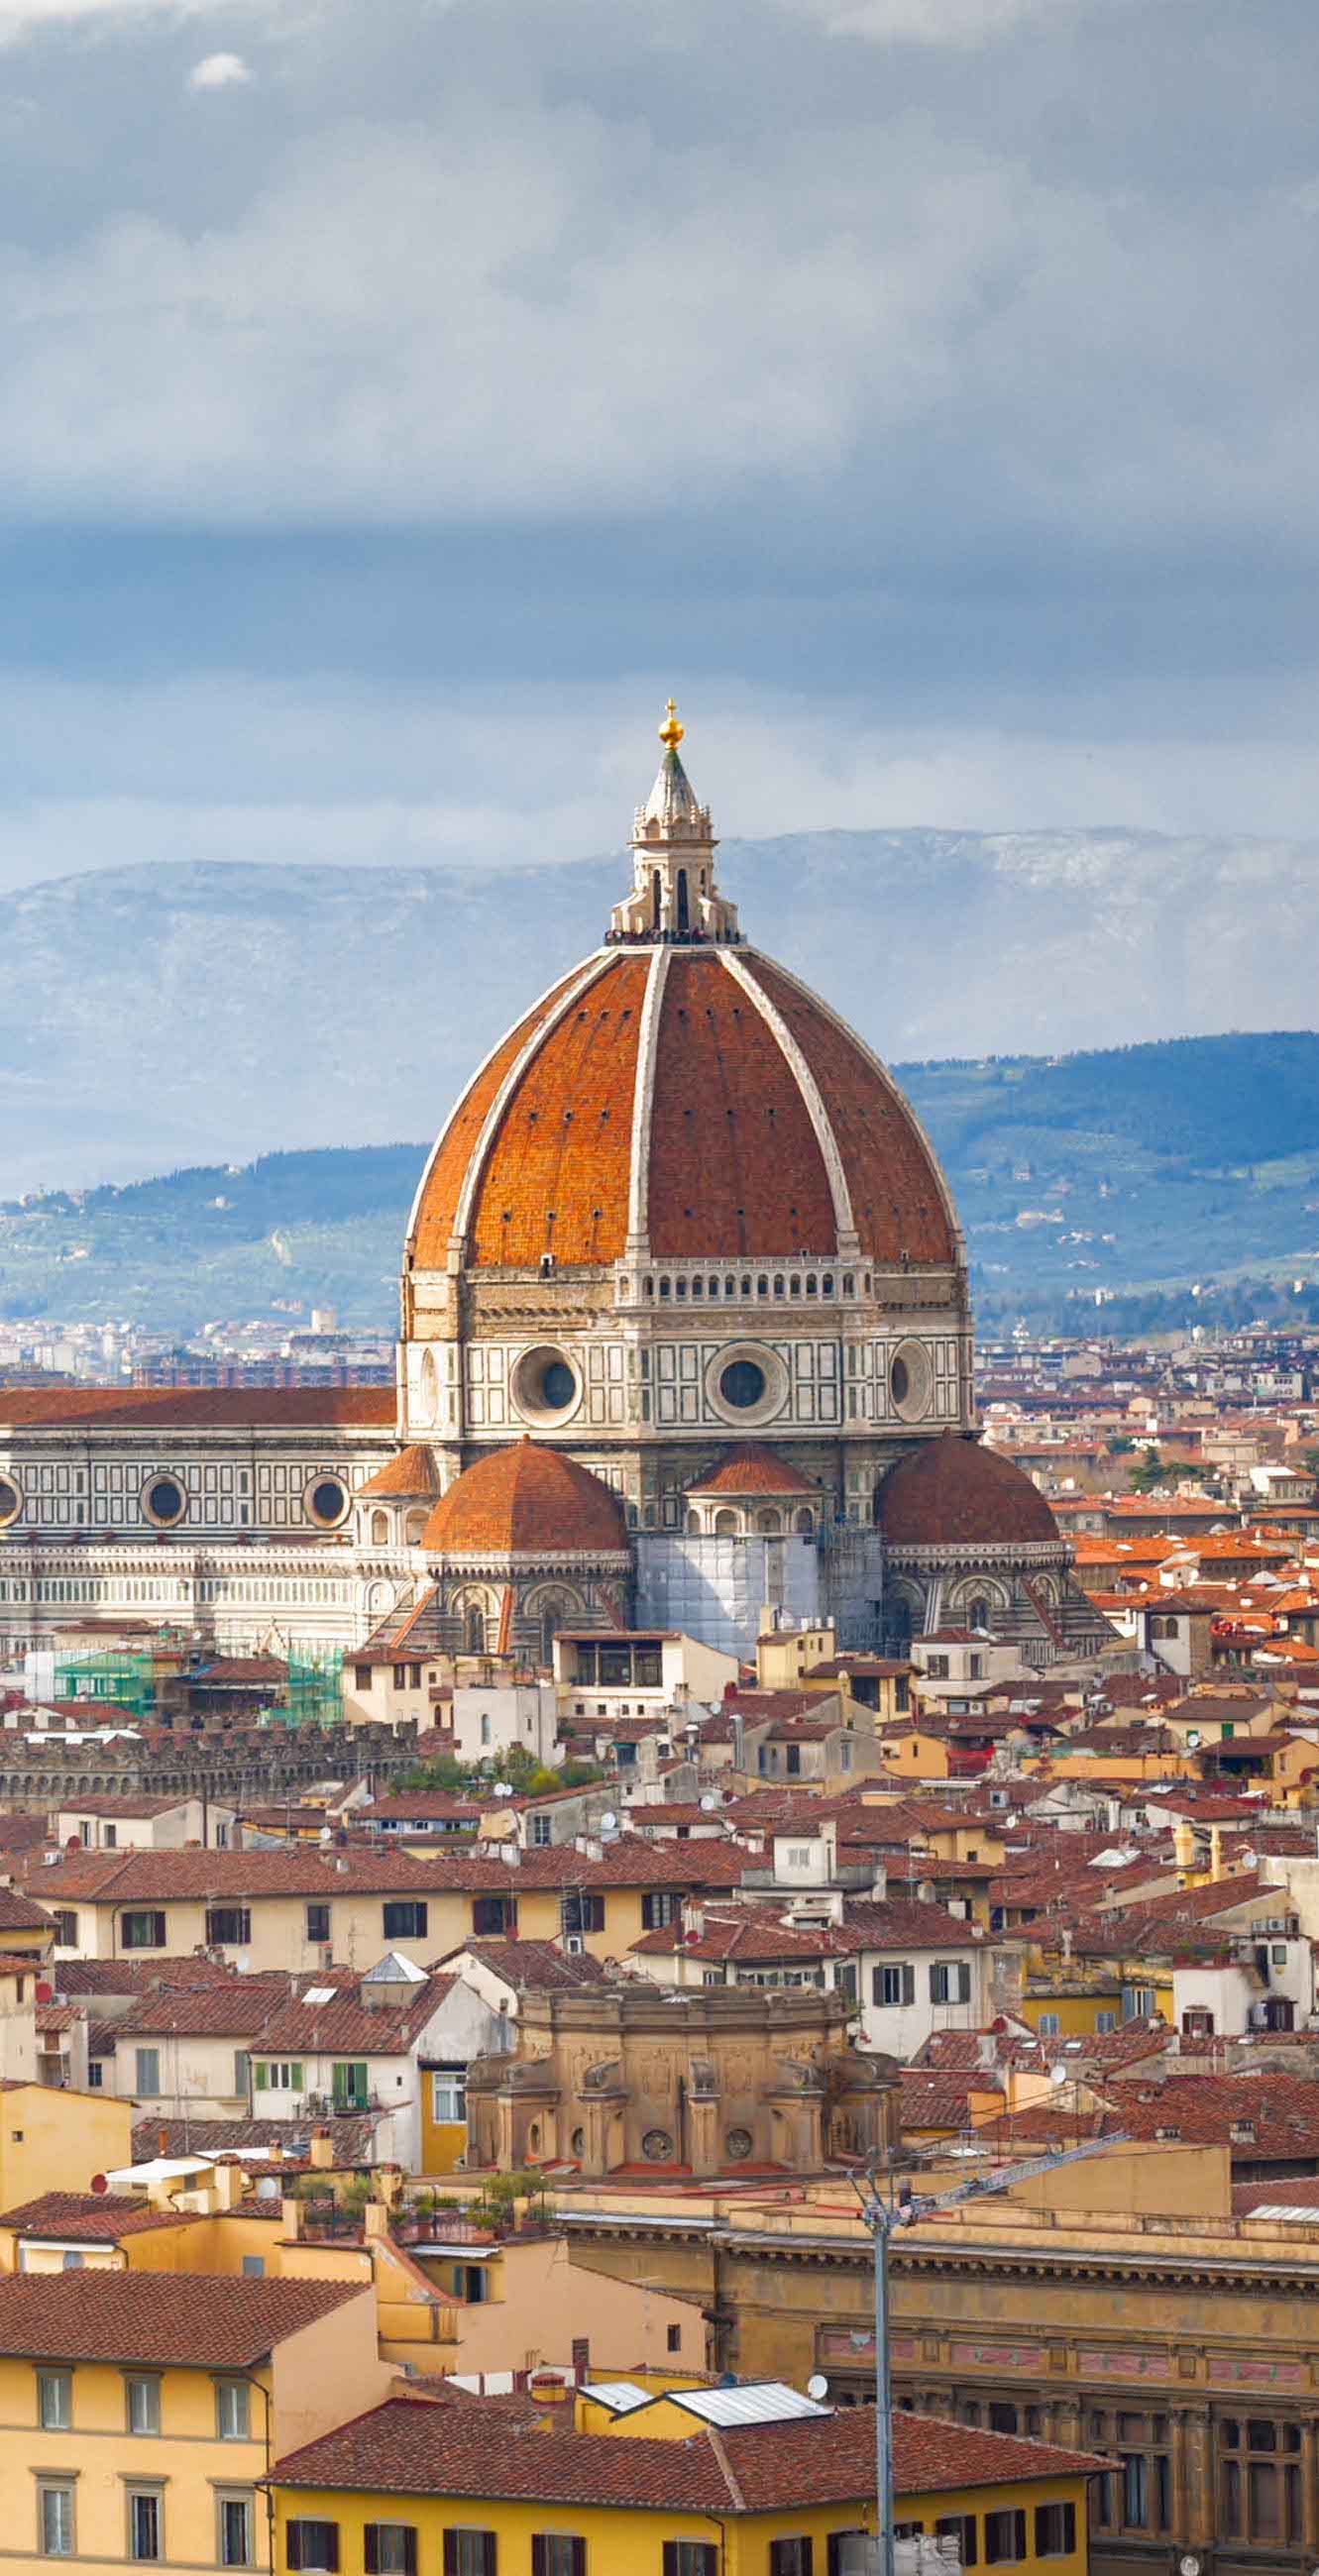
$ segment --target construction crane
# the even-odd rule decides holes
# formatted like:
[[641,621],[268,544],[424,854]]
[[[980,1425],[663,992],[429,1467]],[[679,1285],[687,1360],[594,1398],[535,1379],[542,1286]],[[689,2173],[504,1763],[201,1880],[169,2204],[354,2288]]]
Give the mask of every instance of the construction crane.
[[939,2195],[920,2195],[904,2180],[889,2199],[882,2194],[877,2164],[868,2167],[865,2187],[855,2185],[864,2219],[871,2233],[874,2252],[876,2438],[877,2576],[895,2576],[893,2457],[893,2418],[890,2359],[888,2262],[890,2237],[899,2229],[953,2207],[1003,2193],[1018,2183],[1091,2157],[1126,2141],[1113,2135],[977,2175]]

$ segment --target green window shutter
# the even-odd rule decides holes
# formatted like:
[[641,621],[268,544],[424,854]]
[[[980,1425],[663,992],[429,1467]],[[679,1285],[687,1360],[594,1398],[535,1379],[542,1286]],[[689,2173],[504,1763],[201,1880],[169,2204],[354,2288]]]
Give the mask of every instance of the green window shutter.
[[299,2092],[303,2091],[303,2065],[301,2061],[294,2061],[292,2065],[292,2090]]
[[257,2062],[254,2071],[254,2082],[256,2091],[267,2089],[268,2075],[267,2065],[263,2062]]

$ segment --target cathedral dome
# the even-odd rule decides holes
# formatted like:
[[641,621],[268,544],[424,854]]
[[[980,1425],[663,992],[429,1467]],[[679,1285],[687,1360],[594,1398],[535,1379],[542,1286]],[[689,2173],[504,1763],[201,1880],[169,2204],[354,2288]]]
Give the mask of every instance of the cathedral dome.
[[441,1270],[459,1240],[467,1268],[523,1270],[608,1265],[641,1239],[653,1260],[867,1256],[886,1266],[948,1265],[957,1259],[955,1223],[939,1168],[910,1107],[860,1040],[782,967],[745,948],[607,947],[552,990],[503,1041],[474,1079],[437,1143],[414,1208],[408,1248],[416,1267]]
[[1009,1458],[971,1436],[948,1431],[938,1438],[921,1444],[892,1467],[878,1490],[877,1514],[889,1552],[922,1547],[1044,1545],[1061,1546],[1060,1533],[1048,1502],[1022,1470]]
[[717,893],[709,810],[698,805],[677,753],[681,730],[671,713],[660,777],[635,823],[635,893],[617,908],[606,943],[542,997],[485,1060],[438,1139],[414,1204],[405,1260],[412,1271],[546,1272],[609,1266],[629,1252],[650,1261],[872,1260],[887,1269],[957,1266],[961,1254],[954,1213],[939,1167],[908,1103],[864,1042],[787,970],[743,944],[734,907]]
[[608,1486],[565,1453],[525,1440],[482,1456],[452,1483],[431,1514],[421,1541],[428,1554],[447,1558],[538,1557],[565,1555],[613,1556],[625,1554],[628,1543],[623,1507]]

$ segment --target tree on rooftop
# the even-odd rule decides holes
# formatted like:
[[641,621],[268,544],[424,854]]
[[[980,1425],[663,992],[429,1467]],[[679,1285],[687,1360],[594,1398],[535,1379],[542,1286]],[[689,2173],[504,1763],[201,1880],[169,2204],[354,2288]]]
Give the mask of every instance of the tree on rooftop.
[[1144,1448],[1129,1469],[1129,1482],[1133,1491],[1148,1494],[1168,1481],[1169,1470],[1156,1449],[1151,1445]]

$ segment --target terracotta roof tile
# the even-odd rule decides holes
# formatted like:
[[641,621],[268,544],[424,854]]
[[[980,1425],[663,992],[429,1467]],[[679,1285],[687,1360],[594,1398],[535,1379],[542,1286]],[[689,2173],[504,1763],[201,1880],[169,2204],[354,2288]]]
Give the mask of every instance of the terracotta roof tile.
[[26,2274],[0,2279],[0,2354],[51,2361],[106,2361],[129,2364],[241,2370],[253,2366],[280,2340],[300,2331],[363,2292],[359,2284],[343,2285],[326,2281],[106,2271],[91,2268],[59,2274]]
[[[565,2434],[556,2439],[501,2423],[497,2442],[479,2404],[468,2411],[404,2397],[390,2401],[277,2462],[272,2482],[290,2488],[541,2501],[551,2505],[607,2503],[647,2510],[726,2516],[862,2499],[874,2488],[874,2429],[865,2408],[840,2410],[826,2417],[663,2439],[634,2434]],[[1107,2465],[1094,2456],[898,2412],[894,2420],[894,2486],[904,2495],[1088,2475]]]
[[79,1387],[28,1389],[0,1387],[0,1427],[58,1427],[68,1424],[121,1424],[127,1427],[250,1427],[326,1429],[390,1428],[396,1419],[397,1403],[393,1388],[97,1388]]
[[159,2209],[142,2197],[82,2194],[52,2191],[0,2214],[0,2226],[26,2236],[90,2242],[115,2242],[128,2235],[194,2223],[188,2213]]
[[1006,1544],[1015,1540],[1037,1544],[1061,1541],[1048,1501],[1009,1458],[971,1437],[948,1431],[907,1454],[889,1471],[879,1490],[877,1509],[887,1546],[897,1548],[967,1541]]
[[430,1448],[412,1443],[359,1487],[357,1499],[391,1497],[426,1499],[439,1496],[442,1490],[442,1480]]
[[427,1522],[422,1545],[432,1554],[447,1556],[580,1553],[611,1555],[626,1551],[627,1535],[622,1505],[606,1485],[567,1454],[528,1440],[480,1456],[445,1493]]
[[722,1452],[713,1464],[686,1488],[690,1494],[742,1493],[754,1496],[781,1494],[819,1499],[820,1488],[797,1471],[790,1462],[762,1444],[746,1443]]

